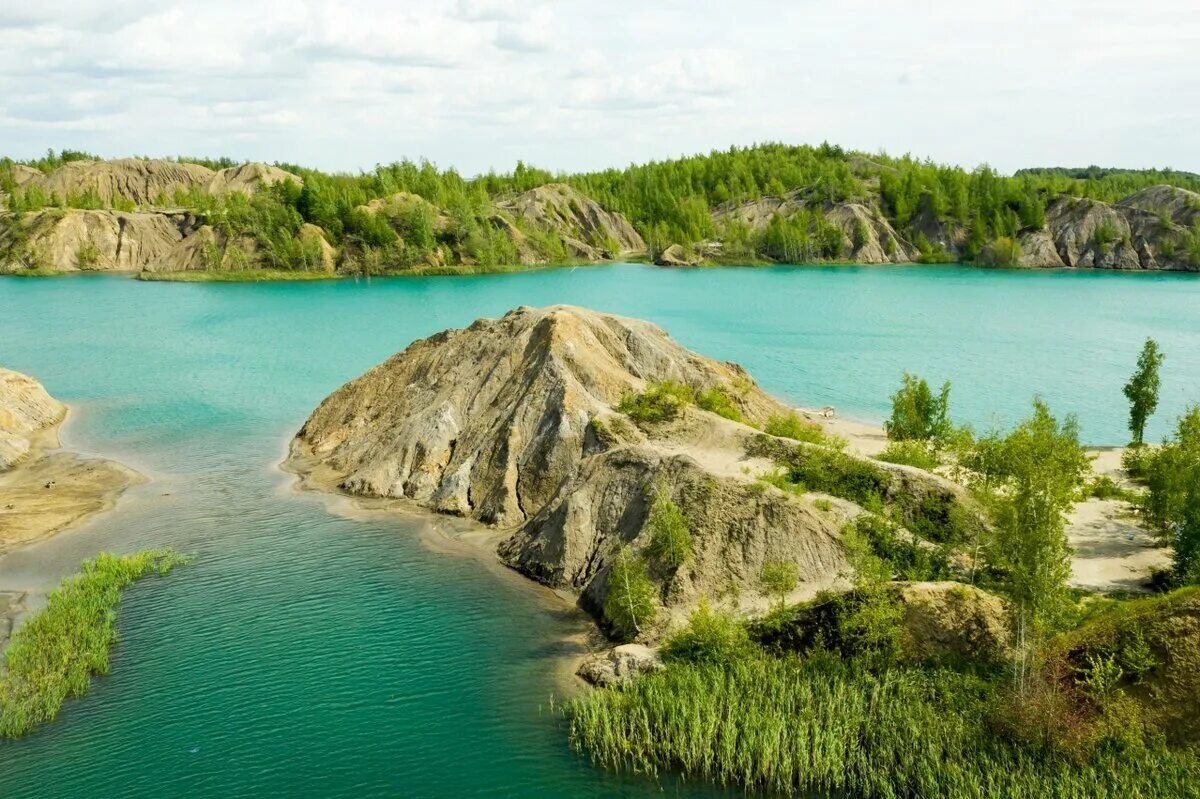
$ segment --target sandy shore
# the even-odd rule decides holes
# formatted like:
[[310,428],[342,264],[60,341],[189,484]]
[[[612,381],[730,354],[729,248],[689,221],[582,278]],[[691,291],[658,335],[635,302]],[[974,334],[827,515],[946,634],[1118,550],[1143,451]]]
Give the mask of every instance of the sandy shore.
[[[147,480],[141,474],[123,464],[59,449],[60,423],[37,433],[32,440],[29,456],[14,466],[0,473],[0,556],[82,523],[94,515],[111,509],[126,490]],[[16,621],[26,609],[28,596],[12,592],[0,592],[0,648],[5,643]]]
[[[1093,498],[1077,503],[1069,517],[1067,535],[1074,552],[1072,563],[1072,586],[1102,592],[1147,590],[1146,581],[1154,570],[1169,567],[1171,560],[1170,550],[1161,546],[1157,537],[1142,526],[1131,505],[1123,500],[1102,500]],[[849,451],[874,457],[887,446],[887,437],[882,427],[854,420],[822,417],[821,412],[813,409],[799,409],[804,416],[820,424],[826,433],[847,439]],[[1131,484],[1121,465],[1123,447],[1088,448],[1088,455],[1093,458],[1093,473],[1110,477],[1119,484],[1130,488]]]

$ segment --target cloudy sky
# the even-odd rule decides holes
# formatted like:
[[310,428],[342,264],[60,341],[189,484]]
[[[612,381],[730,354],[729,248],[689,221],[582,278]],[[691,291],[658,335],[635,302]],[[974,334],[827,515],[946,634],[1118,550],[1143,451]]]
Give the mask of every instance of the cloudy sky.
[[4,0],[0,5],[0,153],[27,158],[51,148],[81,148],[107,156],[195,154],[289,161],[330,169],[356,170],[403,157],[424,157],[467,173],[510,168],[518,158],[554,169],[595,168],[761,141],[832,142],[870,151],[906,152],[970,166],[986,161],[1005,171],[1029,164],[1163,166],[1200,171],[1200,11],[1197,0],[907,0],[821,0],[700,2],[597,0],[212,0],[189,4],[165,0]]

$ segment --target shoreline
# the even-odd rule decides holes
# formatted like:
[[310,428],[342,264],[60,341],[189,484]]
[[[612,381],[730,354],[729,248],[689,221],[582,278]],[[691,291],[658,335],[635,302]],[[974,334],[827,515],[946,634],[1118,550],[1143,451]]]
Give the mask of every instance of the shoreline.
[[[0,559],[53,537],[81,527],[99,515],[113,510],[127,491],[151,480],[128,465],[96,455],[78,452],[62,446],[63,429],[73,414],[69,406],[65,415],[54,424],[35,433],[30,439],[31,447],[27,456],[11,468],[0,473]],[[0,587],[0,652],[26,615],[40,606],[45,592],[28,587]]]
[[804,263],[752,262],[746,259],[711,262],[685,266],[660,265],[643,257],[632,256],[619,260],[570,262],[547,264],[452,265],[387,271],[379,274],[357,274],[264,268],[241,270],[168,270],[164,271],[124,270],[35,269],[0,272],[0,277],[27,278],[53,278],[86,275],[110,275],[145,282],[225,283],[317,282],[387,278],[468,277],[520,274],[541,271],[611,266],[640,266],[675,272],[705,271],[715,269],[829,269],[862,268],[874,269],[947,268],[994,272],[1046,274],[1083,274],[1200,276],[1200,269],[1125,269],[1088,266],[1023,266],[960,262],[925,263],[918,261],[875,263],[851,261],[816,261]]

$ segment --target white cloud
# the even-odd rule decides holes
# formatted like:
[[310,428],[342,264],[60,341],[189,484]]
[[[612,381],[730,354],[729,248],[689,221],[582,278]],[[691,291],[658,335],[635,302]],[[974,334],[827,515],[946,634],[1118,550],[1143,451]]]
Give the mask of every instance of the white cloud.
[[0,152],[25,157],[63,146],[114,154],[191,152],[294,161],[347,170],[403,157],[423,157],[470,172],[511,166],[518,157],[556,169],[592,168],[762,140],[835,141],[850,147],[912,153],[970,165],[986,160],[1005,170],[1028,164],[1168,165],[1200,171],[1200,80],[1200,17],[1192,0],[1145,0],[1134,9],[1122,0],[993,2],[937,0],[921,4],[741,2],[737,4],[563,0],[210,0],[202,8],[169,0],[43,0],[0,7]]

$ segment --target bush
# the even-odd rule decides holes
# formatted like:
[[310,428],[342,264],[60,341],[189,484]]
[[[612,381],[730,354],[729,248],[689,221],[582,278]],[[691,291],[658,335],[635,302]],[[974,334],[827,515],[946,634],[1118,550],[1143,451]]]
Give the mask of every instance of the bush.
[[656,495],[649,514],[650,540],[647,552],[665,571],[673,573],[689,559],[692,553],[692,537],[685,517],[680,509],[668,496],[665,485],[660,484],[656,491]]
[[844,539],[848,536],[858,536],[874,555],[886,566],[889,579],[893,576],[910,581],[933,581],[947,579],[950,575],[949,559],[944,549],[932,547],[905,535],[894,523],[877,515],[863,514],[850,523],[843,532]]
[[696,405],[702,409],[737,422],[743,422],[743,416],[724,389],[720,387],[715,387],[701,392],[696,398]]
[[950,388],[949,382],[944,383],[938,395],[934,395],[926,381],[918,376],[905,372],[902,379],[902,385],[892,397],[892,414],[885,427],[888,438],[894,441],[917,441],[936,442],[946,437],[951,429],[948,417],[948,408]]
[[615,557],[606,582],[606,594],[603,605],[604,615],[616,635],[625,640],[632,640],[642,631],[643,627],[652,623],[657,615],[657,592],[649,577],[645,561],[632,553],[628,547],[622,547]]
[[795,563],[788,561],[768,561],[763,564],[760,574],[760,581],[765,591],[777,598],[781,606],[785,603],[787,594],[795,590],[799,581],[799,572],[798,567]]
[[917,467],[926,470],[931,470],[940,465],[940,461],[935,451],[928,445],[918,441],[891,441],[886,448],[876,456],[878,460]]
[[745,627],[730,614],[712,609],[706,599],[702,599],[699,605],[690,617],[688,625],[670,637],[664,645],[662,651],[663,659],[669,662],[704,663],[717,664],[730,663],[741,657],[749,655],[753,650]]
[[769,435],[815,444],[828,445],[829,441],[820,425],[803,419],[794,412],[786,415],[775,415],[768,418],[763,429]]
[[646,391],[639,394],[632,393],[624,395],[616,410],[626,414],[637,423],[655,423],[673,420],[689,405],[695,402],[695,393],[690,387],[671,381],[650,384]]

